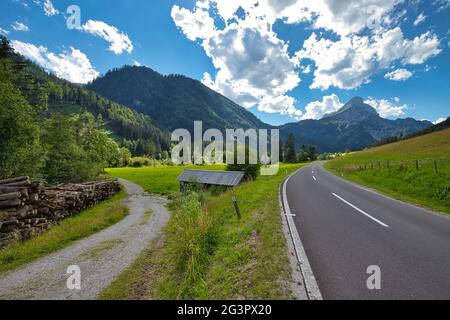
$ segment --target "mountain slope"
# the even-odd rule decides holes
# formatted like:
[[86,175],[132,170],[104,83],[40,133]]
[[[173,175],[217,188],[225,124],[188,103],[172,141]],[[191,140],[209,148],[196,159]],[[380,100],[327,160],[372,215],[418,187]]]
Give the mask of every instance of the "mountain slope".
[[336,152],[348,150],[359,150],[371,146],[383,138],[402,135],[405,136],[430,127],[433,123],[426,121],[418,121],[412,118],[392,120],[381,118],[374,108],[364,103],[362,98],[356,97],[351,100],[338,111],[324,116],[321,120],[306,120],[295,123],[291,123],[280,127],[283,140],[285,140],[289,133],[293,133],[296,139],[297,148],[302,145],[315,145],[320,152]]
[[137,111],[151,116],[157,123],[171,131],[180,128],[192,129],[194,120],[202,120],[204,128],[216,128],[222,130],[236,128],[266,128],[271,127],[264,123],[251,113],[220,94],[203,85],[201,82],[179,75],[164,76],[146,67],[126,66],[122,68],[112,70],[102,77],[93,81],[87,88],[101,95],[130,107]]
[[105,127],[120,144],[126,146],[136,155],[155,155],[164,150],[169,150],[170,144],[169,132],[159,127],[149,116],[141,114],[136,111],[105,98],[80,86],[58,78],[49,74],[35,64],[16,54],[11,54],[8,58],[13,68],[10,77],[16,86],[32,105],[40,108],[48,114],[59,112],[67,115],[76,114],[84,111],[88,111],[97,117],[101,117],[105,123]]

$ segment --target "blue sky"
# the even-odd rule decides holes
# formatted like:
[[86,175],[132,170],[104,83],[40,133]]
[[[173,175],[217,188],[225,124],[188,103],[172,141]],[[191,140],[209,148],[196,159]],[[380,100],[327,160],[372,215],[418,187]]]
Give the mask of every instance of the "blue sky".
[[[150,1],[134,0],[111,1],[103,0],[76,1],[54,0],[3,0],[0,4],[0,31],[13,41],[15,49],[58,75],[74,82],[86,82],[114,67],[136,63],[147,66],[163,74],[178,73],[197,79],[248,109],[265,122],[279,124],[305,119],[318,119],[324,114],[334,111],[353,96],[362,96],[386,118],[409,117],[434,121],[450,115],[450,25],[448,17],[450,13],[450,0],[413,1],[391,0],[260,0],[257,5],[246,0],[214,0],[190,1],[154,0]],[[80,6],[81,24],[79,28],[70,30],[66,25],[67,9],[71,5]]]

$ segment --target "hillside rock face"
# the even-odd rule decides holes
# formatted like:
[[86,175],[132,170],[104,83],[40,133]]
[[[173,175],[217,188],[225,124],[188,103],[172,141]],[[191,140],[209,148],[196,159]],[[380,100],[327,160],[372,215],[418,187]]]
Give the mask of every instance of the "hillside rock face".
[[352,99],[337,112],[326,115],[320,120],[306,120],[295,123],[291,123],[280,127],[283,140],[291,133],[295,135],[297,147],[303,145],[314,145],[318,148],[319,152],[338,152],[348,150],[359,150],[372,145],[383,138],[402,135],[408,135],[432,126],[432,123],[428,121],[418,121],[412,118],[391,120],[380,117],[376,110],[372,107],[364,103],[363,99],[358,96]]

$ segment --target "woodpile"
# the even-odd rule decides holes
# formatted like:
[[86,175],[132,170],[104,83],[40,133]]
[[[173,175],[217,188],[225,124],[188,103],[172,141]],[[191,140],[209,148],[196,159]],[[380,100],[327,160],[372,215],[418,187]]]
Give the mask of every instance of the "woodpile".
[[116,181],[100,181],[81,184],[63,184],[51,187],[45,187],[41,181],[30,181],[29,177],[19,177],[5,180],[0,180],[0,248],[5,246],[17,240],[27,240],[47,230],[55,223],[89,208],[98,203],[110,198],[120,191],[121,187]]

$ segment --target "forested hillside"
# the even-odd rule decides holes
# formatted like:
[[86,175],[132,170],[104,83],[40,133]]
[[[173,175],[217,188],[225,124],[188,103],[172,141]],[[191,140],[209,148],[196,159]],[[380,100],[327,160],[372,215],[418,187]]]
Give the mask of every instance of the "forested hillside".
[[10,80],[25,98],[35,107],[49,114],[57,112],[67,115],[72,115],[87,111],[104,121],[104,128],[111,131],[113,137],[122,145],[126,146],[135,155],[155,155],[163,150],[168,150],[170,145],[169,134],[154,124],[151,118],[103,97],[82,87],[58,78],[46,72],[38,66],[9,50],[5,63],[9,64],[9,68],[4,69],[8,74]]
[[82,181],[96,177],[103,167],[118,165],[131,156],[130,151],[137,155],[156,155],[169,148],[170,143],[168,134],[156,126],[149,117],[102,97],[83,88],[48,74],[37,66],[14,53],[7,39],[2,36],[0,45],[0,134],[2,141],[0,148],[0,179],[18,175],[29,175],[33,177],[42,177],[49,183]]
[[171,131],[180,128],[192,129],[194,121],[201,120],[205,128],[216,128],[221,130],[233,128],[266,128],[270,127],[244,108],[236,104],[222,95],[205,86],[199,81],[180,75],[174,75],[164,76],[146,67],[125,66],[121,68],[112,70],[102,77],[96,79],[87,88],[120,103],[133,108],[139,112],[149,115],[159,124]]

